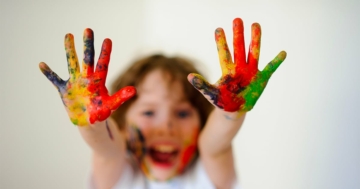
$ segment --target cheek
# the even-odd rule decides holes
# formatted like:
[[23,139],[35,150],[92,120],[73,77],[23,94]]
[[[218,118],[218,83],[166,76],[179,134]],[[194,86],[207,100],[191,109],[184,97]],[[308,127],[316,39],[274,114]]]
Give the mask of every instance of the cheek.
[[183,147],[182,153],[180,155],[180,165],[178,171],[179,173],[183,172],[186,167],[191,163],[195,156],[197,151],[197,147],[198,137],[200,132],[200,128],[198,127],[194,127],[190,130],[184,130],[183,134],[185,135],[182,135],[187,137],[182,141],[184,142]]
[[125,117],[126,119],[127,137],[126,141],[128,150],[130,150],[137,160],[139,161],[142,159],[146,152],[146,142],[148,138],[149,134],[149,130],[148,123],[138,114],[136,108],[135,110],[131,105],[127,112]]
[[200,126],[198,126],[194,124],[193,125],[195,126],[187,127],[186,126],[184,127],[183,125],[181,133],[182,131],[184,138],[184,139],[189,140],[193,140],[195,136],[196,137],[199,134],[200,130]]
[[189,123],[182,125],[181,130],[182,139],[183,143],[183,146],[187,146],[197,144],[198,137],[200,132],[200,123],[198,122],[191,122],[193,123]]
[[142,134],[146,137],[149,134],[151,126],[150,128],[149,125],[150,125],[149,121],[144,120],[142,117],[134,117],[136,118],[132,117],[134,118],[129,121],[128,120],[128,124],[133,127],[135,127],[139,130],[140,130]]
[[200,131],[199,127],[194,127],[194,128],[186,130],[183,133],[183,137],[184,135],[183,141],[183,145],[184,147],[197,146],[197,143]]
[[139,123],[136,127],[139,129],[137,130],[140,130],[142,134],[145,138],[148,138],[150,135],[151,131],[151,127],[147,126],[149,125]]
[[139,161],[142,159],[146,152],[146,134],[142,129],[142,127],[138,126],[137,123],[133,122],[128,124],[128,133],[127,144],[128,148]]

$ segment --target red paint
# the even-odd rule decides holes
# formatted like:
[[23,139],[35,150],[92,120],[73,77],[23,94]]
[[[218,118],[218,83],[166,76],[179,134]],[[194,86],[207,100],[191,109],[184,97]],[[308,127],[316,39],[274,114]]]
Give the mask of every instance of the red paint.
[[196,153],[197,149],[197,145],[193,145],[186,147],[183,152],[180,158],[181,158],[180,161],[179,172],[183,172],[183,171],[189,163],[192,160]]
[[245,103],[245,101],[241,96],[240,98],[235,96],[235,94],[227,89],[227,86],[229,85],[221,85],[223,86],[219,86],[219,88],[221,95],[218,102],[218,105],[224,108],[225,111],[232,112],[239,110],[239,107]]
[[234,57],[234,62],[238,64],[242,64],[242,65],[246,64],[245,50],[244,41],[244,33],[243,22],[240,18],[236,18],[233,22],[233,39]]
[[130,98],[135,95],[136,91],[134,87],[126,87],[122,89],[116,93],[112,96],[108,96],[108,91],[105,86],[106,79],[110,58],[112,47],[112,43],[110,39],[105,39],[103,43],[101,52],[96,68],[95,72],[88,77],[89,81],[90,81],[87,88],[91,94],[90,100],[92,104],[88,108],[90,119],[90,123],[94,123],[96,121],[103,121],[107,119],[110,115],[112,111],[117,109],[120,105]]

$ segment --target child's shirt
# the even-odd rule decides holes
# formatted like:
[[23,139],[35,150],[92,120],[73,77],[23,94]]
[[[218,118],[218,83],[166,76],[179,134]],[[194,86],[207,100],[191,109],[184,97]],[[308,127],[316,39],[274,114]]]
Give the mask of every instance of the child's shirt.
[[[123,172],[121,177],[113,188],[114,189],[215,189],[215,187],[212,183],[205,170],[202,164],[198,159],[193,166],[187,170],[182,174],[168,181],[160,182],[148,180],[145,176],[140,170],[133,168],[130,163],[126,164]],[[89,189],[95,189],[94,184],[90,178]],[[237,183],[234,183],[232,189],[240,189]]]

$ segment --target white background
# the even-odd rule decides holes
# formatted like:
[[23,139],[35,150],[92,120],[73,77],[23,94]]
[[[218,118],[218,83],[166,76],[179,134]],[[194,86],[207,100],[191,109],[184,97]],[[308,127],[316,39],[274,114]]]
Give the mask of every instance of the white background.
[[244,21],[247,46],[250,39],[250,28],[253,21],[262,25],[262,44],[259,68],[263,68],[280,50],[287,50],[288,57],[272,78],[254,110],[249,113],[243,126],[234,141],[239,178],[245,189],[354,189],[360,187],[360,117],[359,113],[360,73],[360,47],[360,1],[353,0],[323,1],[316,0],[294,1],[281,0],[265,1],[242,0],[232,1],[168,1],[164,0],[130,1],[92,1],[79,0],[48,1],[44,0],[32,1],[0,0],[0,9],[1,104],[0,139],[0,188],[9,189],[27,188],[42,189],[76,189],[84,187],[90,164],[90,150],[82,140],[76,128],[69,120],[56,90],[39,70],[38,63],[43,60],[64,79],[68,77],[63,40],[65,33],[74,33],[78,55],[82,59],[82,32],[88,26],[95,31],[95,48],[98,55],[102,40],[107,37],[113,40],[113,49],[107,85],[130,62],[138,57],[155,52],[162,52],[168,55],[184,55],[198,61],[199,67],[213,83],[220,77],[220,71],[213,31],[218,27],[223,27],[227,35],[228,43],[232,45],[232,19],[240,16]]

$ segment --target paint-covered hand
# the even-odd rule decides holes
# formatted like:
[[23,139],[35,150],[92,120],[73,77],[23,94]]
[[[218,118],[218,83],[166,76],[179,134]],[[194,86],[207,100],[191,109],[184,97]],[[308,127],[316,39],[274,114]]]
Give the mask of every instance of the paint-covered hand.
[[247,62],[246,60],[244,42],[244,35],[243,22],[239,17],[233,20],[233,35],[234,57],[234,64],[231,55],[229,51],[224,32],[222,28],[216,29],[215,36],[222,73],[221,77],[214,85],[210,84],[200,75],[192,73],[193,74],[189,74],[188,79],[193,86],[197,89],[213,104],[219,108],[229,112],[246,112],[252,109],[262,93],[269,79],[286,57],[286,52],[282,51],[269,63],[267,65],[263,71],[258,71],[258,62],[260,51],[261,29],[259,23],[254,23],[252,26],[252,37],[249,49]]
[[74,45],[74,38],[72,34],[67,34],[65,37],[65,47],[69,73],[70,77],[68,80],[64,81],[43,62],[39,64],[40,69],[45,76],[52,82],[59,92],[64,105],[73,124],[80,126],[84,126],[92,124],[98,121],[102,121],[108,118],[112,111],[116,110],[121,104],[135,95],[136,91],[134,87],[127,87],[123,88],[110,97],[105,84],[112,46],[112,43],[110,39],[105,39],[103,43],[101,53],[94,72],[94,37],[92,29],[85,29],[83,38],[84,44],[84,56],[82,66],[82,73],[80,70],[78,61]]

